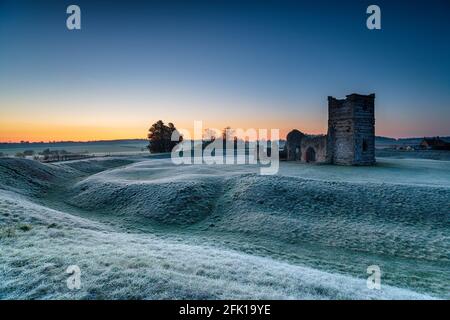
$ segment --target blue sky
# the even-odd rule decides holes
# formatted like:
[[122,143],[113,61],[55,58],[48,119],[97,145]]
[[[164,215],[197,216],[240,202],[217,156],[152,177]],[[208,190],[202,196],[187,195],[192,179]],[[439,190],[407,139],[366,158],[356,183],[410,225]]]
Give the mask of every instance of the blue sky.
[[[450,1],[437,1],[177,1],[10,1],[0,0],[0,123],[0,141],[31,140],[121,138],[144,137],[151,123],[161,118],[187,128],[195,120],[203,120],[206,126],[222,126],[280,128],[284,133],[294,128],[313,133],[326,132],[327,95],[342,97],[351,93],[376,93],[377,134],[397,137],[435,135],[450,135],[450,27],[449,23]],[[82,30],[70,31],[66,28],[66,7],[71,4],[79,4],[82,14]],[[382,30],[371,31],[366,28],[366,7],[371,4],[380,5],[382,15]]]

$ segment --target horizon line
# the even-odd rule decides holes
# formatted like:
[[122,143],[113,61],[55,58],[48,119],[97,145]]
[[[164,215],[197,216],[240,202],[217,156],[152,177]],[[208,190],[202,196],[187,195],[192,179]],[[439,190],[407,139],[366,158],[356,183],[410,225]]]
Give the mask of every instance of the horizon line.
[[[121,138],[119,139],[111,139],[89,140],[63,140],[31,141],[27,140],[15,141],[0,141],[0,144],[24,144],[22,145],[31,144],[46,144],[69,143],[88,143],[109,142],[132,141],[148,141],[148,138]],[[414,139],[431,138],[436,137],[445,138],[450,137],[450,134],[446,135],[441,135],[419,136],[405,136],[401,137],[379,136],[374,136],[377,138],[383,138],[397,140],[410,139]],[[281,140],[286,140],[286,138],[282,138]]]

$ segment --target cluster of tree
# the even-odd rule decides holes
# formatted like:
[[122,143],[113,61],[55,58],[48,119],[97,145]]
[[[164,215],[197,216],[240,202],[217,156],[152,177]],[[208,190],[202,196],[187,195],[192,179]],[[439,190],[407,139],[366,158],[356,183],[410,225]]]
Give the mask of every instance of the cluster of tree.
[[39,156],[35,156],[35,159],[38,160],[45,162],[64,161],[74,160],[88,158],[91,156],[86,152],[82,153],[72,153],[65,150],[55,150],[45,149],[45,150],[39,153]]
[[228,126],[223,129],[222,130],[221,132],[217,130],[208,128],[206,130],[205,128],[204,137],[206,141],[208,137],[208,136],[213,138],[214,140],[221,137],[224,140],[230,140],[234,138],[235,138],[234,135],[235,131]]
[[[236,154],[238,143],[245,149],[245,153],[249,155],[250,149],[250,141],[246,138],[242,137],[238,137],[236,130],[232,129],[232,128],[228,126],[220,131],[213,129],[205,129],[203,136],[203,148],[205,148],[210,144],[220,138],[223,142],[223,153],[227,155],[227,149],[230,145],[229,142],[233,140],[232,148]],[[271,141],[269,140],[264,142],[262,141],[256,141],[256,146],[254,146],[258,155],[259,149],[264,144],[267,151],[267,154],[270,158],[271,154]],[[281,150],[279,155],[282,155]]]
[[228,127],[224,128],[220,133],[218,130],[208,128],[204,130],[203,137],[203,146],[204,148],[216,140],[216,139],[221,138],[224,144],[224,149],[226,145],[226,141],[234,141],[234,144],[236,144],[238,139],[235,135],[235,131],[228,126]]
[[[149,143],[148,148],[151,153],[158,153],[171,152],[174,147],[179,143],[183,141],[183,137],[179,133],[173,123],[169,123],[166,126],[163,121],[159,120],[150,127],[148,135]],[[174,138],[174,141],[171,139]]]
[[15,157],[21,158],[25,158],[27,156],[32,156],[36,153],[32,150],[26,150],[22,152],[17,152],[15,155]]
[[54,155],[64,155],[71,154],[68,151],[64,150],[51,150],[48,148],[39,153],[41,155],[47,156]]

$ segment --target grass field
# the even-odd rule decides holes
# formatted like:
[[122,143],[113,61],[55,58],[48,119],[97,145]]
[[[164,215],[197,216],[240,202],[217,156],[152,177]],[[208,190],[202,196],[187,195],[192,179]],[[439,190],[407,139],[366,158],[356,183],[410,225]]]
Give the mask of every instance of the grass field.
[[[257,166],[176,166],[163,157],[130,157],[103,158],[48,164],[29,160],[6,158],[0,159],[0,298],[51,299],[172,299],[260,298],[301,299],[408,299],[449,298],[450,253],[450,162],[432,160],[379,158],[375,167],[344,167],[281,162],[280,173],[274,176],[259,176]],[[382,290],[369,290],[366,286],[366,267],[379,264],[382,272]],[[81,270],[82,289],[73,291],[67,288],[65,270],[70,265],[78,265]]]

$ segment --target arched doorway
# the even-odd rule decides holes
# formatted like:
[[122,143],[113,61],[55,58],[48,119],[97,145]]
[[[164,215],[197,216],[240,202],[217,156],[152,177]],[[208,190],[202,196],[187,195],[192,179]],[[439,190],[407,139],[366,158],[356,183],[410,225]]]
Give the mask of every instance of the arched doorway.
[[306,151],[306,161],[307,163],[311,162],[315,162],[316,160],[316,153],[314,149],[315,148],[309,147]]

